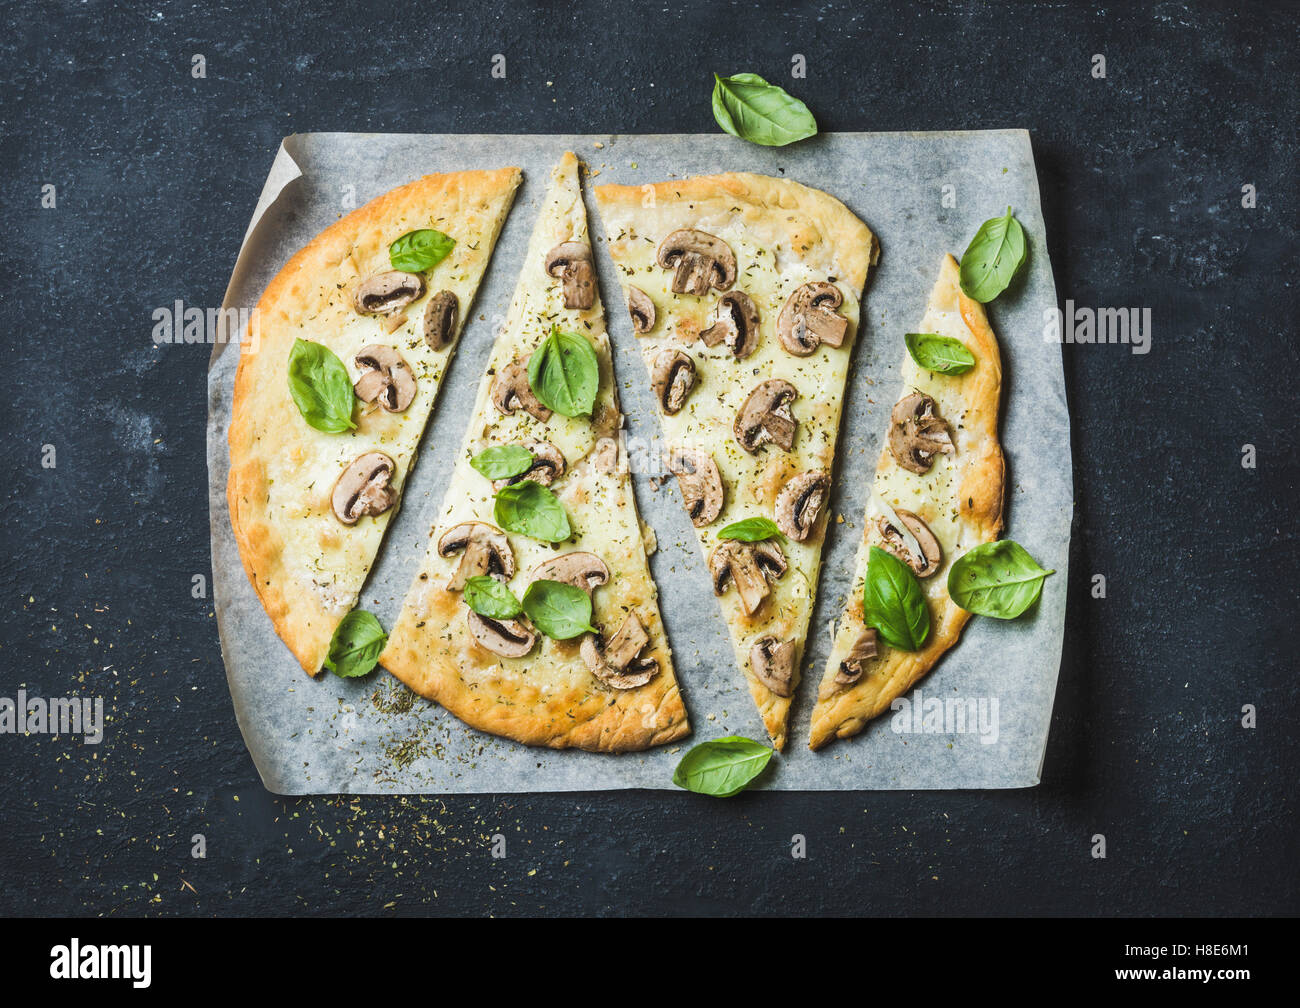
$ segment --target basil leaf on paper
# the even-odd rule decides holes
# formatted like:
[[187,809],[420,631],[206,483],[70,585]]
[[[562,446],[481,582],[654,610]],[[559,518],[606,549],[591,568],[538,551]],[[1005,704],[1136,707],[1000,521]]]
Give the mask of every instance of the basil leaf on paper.
[[919,651],[929,636],[931,621],[924,594],[916,577],[907,565],[885,550],[873,546],[870,551],[863,600],[865,622],[876,629],[886,642],[897,649],[910,652]]
[[543,541],[555,543],[567,540],[572,534],[570,523],[562,503],[549,489],[534,481],[525,480],[505,487],[495,495],[494,514],[496,524],[503,529]]
[[515,618],[521,611],[521,603],[506,585],[494,578],[486,575],[476,575],[468,578],[464,586],[463,597],[469,608],[479,615],[498,620],[507,620]]
[[712,96],[712,106],[715,119],[725,132],[744,140],[765,146],[784,146],[817,134],[816,120],[805,104],[778,86],[770,84],[756,74],[743,73],[724,78],[714,73],[715,84]]
[[387,636],[377,618],[365,610],[353,610],[344,617],[333,634],[324,666],[338,677],[349,678],[362,676],[373,670],[378,662],[378,657],[387,643]]
[[933,333],[907,333],[904,338],[909,354],[917,365],[925,370],[948,375],[963,375],[975,365],[975,358],[960,340]]
[[390,263],[394,269],[407,272],[418,273],[431,269],[444,259],[456,245],[456,241],[440,231],[432,229],[420,229],[406,233],[393,242],[389,248]]
[[775,523],[770,519],[761,516],[741,520],[730,524],[726,526],[718,532],[718,539],[723,540],[738,540],[748,542],[754,542],[783,537]]
[[296,338],[288,359],[288,382],[291,396],[304,420],[315,429],[328,433],[341,433],[357,428],[352,419],[354,398],[353,384],[343,363],[331,350],[321,344]]
[[715,797],[730,797],[740,792],[760,774],[767,765],[773,753],[772,749],[748,738],[737,736],[731,736],[708,741],[695,746],[682,758],[674,772],[672,780],[675,785],[690,791]]
[[559,640],[567,640],[585,633],[599,633],[597,629],[591,626],[592,606],[591,598],[587,591],[573,585],[551,580],[541,579],[531,583],[525,592],[522,602],[522,609],[534,625],[549,637]]
[[528,366],[529,384],[537,398],[548,408],[567,417],[591,416],[599,385],[599,364],[595,350],[589,340],[580,334],[563,331],[554,325],[549,335],[531,355]]
[[1025,260],[1027,248],[1024,230],[1008,208],[1005,216],[984,221],[962,257],[959,272],[961,289],[970,297],[983,304],[992,301],[1007,288]]
[[517,444],[491,446],[473,457],[470,465],[482,475],[490,480],[507,479],[527,471],[532,464],[534,457],[531,452]]
[[1019,616],[1040,597],[1043,582],[1055,570],[1044,570],[1023,547],[1011,540],[1000,540],[976,546],[954,562],[949,572],[947,585],[950,596],[957,605],[970,612],[1001,619],[1012,619]]

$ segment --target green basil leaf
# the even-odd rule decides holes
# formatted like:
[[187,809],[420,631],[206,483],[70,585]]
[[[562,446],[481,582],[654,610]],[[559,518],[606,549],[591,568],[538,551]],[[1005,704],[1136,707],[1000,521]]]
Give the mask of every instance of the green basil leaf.
[[572,534],[568,516],[561,502],[549,489],[534,481],[525,480],[505,487],[495,495],[494,514],[497,525],[505,530],[543,541],[555,543],[567,540]]
[[1002,619],[1013,619],[1020,615],[1039,598],[1044,580],[1055,571],[1043,569],[1021,546],[1010,540],[1000,540],[976,546],[954,562],[949,572],[947,585],[950,596],[957,605],[970,612]]
[[536,397],[549,409],[568,417],[591,416],[599,384],[599,365],[596,353],[590,341],[579,334],[563,331],[554,325],[551,332],[530,357],[528,368],[529,383]]
[[304,420],[315,429],[328,433],[341,433],[357,428],[351,418],[355,399],[352,382],[343,363],[330,349],[318,343],[296,339],[290,352],[288,363],[288,382],[291,395]]
[[549,637],[559,640],[567,640],[585,633],[600,633],[591,625],[592,603],[587,591],[573,585],[551,580],[541,579],[531,583],[525,592],[522,602],[522,609],[536,627]]
[[919,650],[928,638],[931,626],[930,615],[922,589],[911,568],[891,554],[873,545],[870,552],[864,587],[864,616],[867,624],[876,628],[883,639],[898,650],[913,652]]
[[391,244],[389,248],[390,263],[394,269],[415,273],[423,272],[434,267],[446,257],[456,245],[456,241],[440,231],[432,229],[420,229],[406,233]]
[[353,610],[344,617],[333,634],[324,667],[338,676],[348,678],[363,676],[373,670],[387,642],[387,637],[377,618],[367,611]]
[[507,479],[527,471],[533,463],[534,455],[520,445],[510,444],[489,447],[471,459],[471,466],[489,480]]
[[744,73],[724,78],[714,73],[715,85],[712,96],[712,106],[715,119],[724,131],[741,139],[765,146],[784,146],[817,134],[817,123],[806,105],[778,86],[770,84],[756,74]]
[[465,602],[474,612],[482,616],[498,620],[507,620],[515,618],[521,611],[521,605],[519,601],[507,586],[495,578],[485,575],[476,575],[467,579],[464,587],[463,596]]
[[682,758],[674,772],[672,780],[675,785],[690,791],[715,797],[730,797],[740,792],[761,773],[771,759],[772,749],[748,738],[737,736],[731,736],[705,742],[695,746]]
[[982,303],[990,302],[1007,288],[1025,260],[1027,247],[1023,228],[1008,208],[1005,216],[988,220],[982,224],[962,257],[959,274],[961,289],[970,297]]
[[907,333],[904,338],[909,354],[917,365],[925,370],[950,375],[964,374],[975,365],[975,357],[960,340],[933,333]]
[[777,526],[772,520],[765,517],[754,517],[731,523],[719,531],[717,537],[721,540],[738,540],[748,542],[754,542],[783,537]]

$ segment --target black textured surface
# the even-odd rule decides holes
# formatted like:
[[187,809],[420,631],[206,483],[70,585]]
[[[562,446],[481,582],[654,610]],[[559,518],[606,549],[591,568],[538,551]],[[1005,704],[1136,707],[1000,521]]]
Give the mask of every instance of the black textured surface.
[[[666,13],[657,5],[570,2],[492,14],[485,5],[416,4],[408,32],[359,5],[155,4],[132,11],[90,2],[5,6],[0,146],[6,236],[0,250],[6,366],[2,694],[104,695],[111,720],[104,743],[0,735],[0,911],[12,913],[930,913],[1297,913],[1296,860],[1296,448],[1296,6],[1243,2],[1217,8],[982,4],[754,6]],[[1151,307],[1155,341],[1145,357],[1118,346],[1064,347],[1075,435],[1076,517],[1065,655],[1042,787],[1014,793],[762,794],[721,802],[675,793],[282,801],[263,792],[234,724],[210,608],[190,597],[191,576],[209,573],[204,443],[206,347],[154,347],[150,313],[163,304],[217,305],[277,142],[291,131],[534,132],[714,131],[708,100],[712,71],[757,71],[808,100],[825,131],[1025,127],[1032,132],[1058,292],[1084,305]],[[789,81],[792,54],[807,56],[807,80]],[[509,857],[492,860],[487,838],[506,835]],[[1107,576],[1108,598],[1089,597],[1092,574]],[[789,857],[794,833],[807,836],[808,859]],[[506,80],[489,76],[493,53],[507,55]],[[57,185],[58,209],[40,209],[45,183]],[[1094,833],[1106,834],[1108,858],[1089,857]],[[194,833],[207,836],[207,860],[189,856]],[[1240,727],[1242,705],[1257,705],[1258,728]],[[1258,446],[1258,468],[1241,467],[1244,443]],[[43,444],[57,446],[57,469],[40,467]],[[207,79],[190,77],[194,53],[207,57]],[[1094,53],[1106,55],[1106,79],[1090,76]],[[1240,205],[1246,183],[1258,190],[1257,208]]]

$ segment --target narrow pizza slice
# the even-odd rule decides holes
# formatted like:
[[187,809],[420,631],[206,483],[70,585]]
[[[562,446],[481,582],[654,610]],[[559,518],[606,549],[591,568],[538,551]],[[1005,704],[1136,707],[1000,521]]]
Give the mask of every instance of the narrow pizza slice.
[[336,628],[355,604],[395,508],[449,360],[522,175],[514,167],[427,176],[381,196],[330,226],[296,254],[270,283],[255,309],[252,338],[244,344],[236,376],[229,442],[231,464],[227,492],[231,521],[245,570],[280,636],[309,675],[320,673]]
[[866,277],[879,252],[874,234],[837,199],[792,181],[750,174],[727,174],[636,186],[603,186],[596,190],[611,253],[617,265],[663,423],[666,470],[676,476],[748,685],[774,746],[783,747],[817,585],[841,405]]
[[[812,717],[810,747],[816,750],[834,739],[853,736],[923,677],[957,641],[970,614],[956,605],[948,595],[947,573],[952,563],[976,545],[997,539],[1002,527],[1004,463],[997,432],[1002,369],[998,345],[982,304],[962,293],[956,260],[946,255],[917,334],[908,335],[917,350],[904,358],[902,392],[891,412],[889,429],[864,519],[853,592],[838,626]],[[909,596],[920,626],[868,626],[863,592],[873,606],[889,611],[888,595]],[[919,365],[918,356],[934,371]]]
[[611,752],[639,750],[677,739],[690,732],[648,565],[620,433],[622,422],[601,301],[598,296],[577,158],[569,152],[555,169],[505,324],[497,336],[466,437],[427,551],[379,661],[413,690],[435,701],[472,727],[533,745]]

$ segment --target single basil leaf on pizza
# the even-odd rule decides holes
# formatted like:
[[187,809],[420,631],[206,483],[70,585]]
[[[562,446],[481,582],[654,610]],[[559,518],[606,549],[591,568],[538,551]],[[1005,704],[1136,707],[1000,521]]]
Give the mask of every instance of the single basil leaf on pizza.
[[378,656],[386,644],[387,638],[377,618],[372,614],[363,610],[354,610],[344,617],[332,636],[325,664],[328,670],[343,678],[351,678],[365,675],[372,671],[378,662]]
[[526,480],[507,486],[497,493],[494,511],[496,521],[503,529],[550,543],[558,543],[571,538],[572,530],[565,508],[552,491],[534,481]]
[[975,365],[975,358],[960,340],[933,333],[907,333],[905,337],[905,344],[912,359],[917,365],[927,370],[950,375],[959,375],[968,371]]
[[1001,619],[1013,619],[1024,613],[1040,596],[1045,579],[1055,571],[1043,569],[1023,547],[1011,540],[979,544],[957,560],[948,573],[948,591],[954,602],[969,612]]
[[765,517],[754,517],[734,522],[721,529],[718,533],[719,540],[735,540],[751,542],[783,538],[781,533],[775,522]]
[[483,450],[472,458],[471,464],[475,470],[490,480],[507,479],[521,474],[529,470],[534,460],[533,454],[521,445],[496,445]]
[[479,615],[499,620],[512,619],[518,616],[522,609],[521,603],[505,584],[493,577],[486,575],[475,575],[467,578],[464,588],[464,598],[467,606]]
[[592,608],[591,598],[586,590],[578,586],[546,579],[539,579],[530,584],[523,597],[522,608],[535,626],[550,638],[558,640],[568,640],[588,632],[599,634],[599,629],[591,626]]
[[315,429],[328,433],[340,433],[357,428],[351,417],[355,400],[352,383],[343,364],[332,351],[318,343],[295,339],[289,355],[288,376],[290,394],[304,420]]
[[393,269],[409,272],[422,272],[433,268],[450,254],[456,243],[454,239],[436,229],[419,229],[404,234],[390,245],[389,256]]
[[917,579],[908,566],[896,557],[876,547],[872,547],[864,587],[863,604],[865,622],[876,630],[887,643],[903,651],[919,651],[928,637],[931,624],[926,602]]
[[549,335],[531,356],[528,367],[529,383],[538,400],[546,407],[567,417],[585,417],[591,414],[599,384],[599,369],[596,354],[589,341],[579,334],[565,331],[553,326]]

